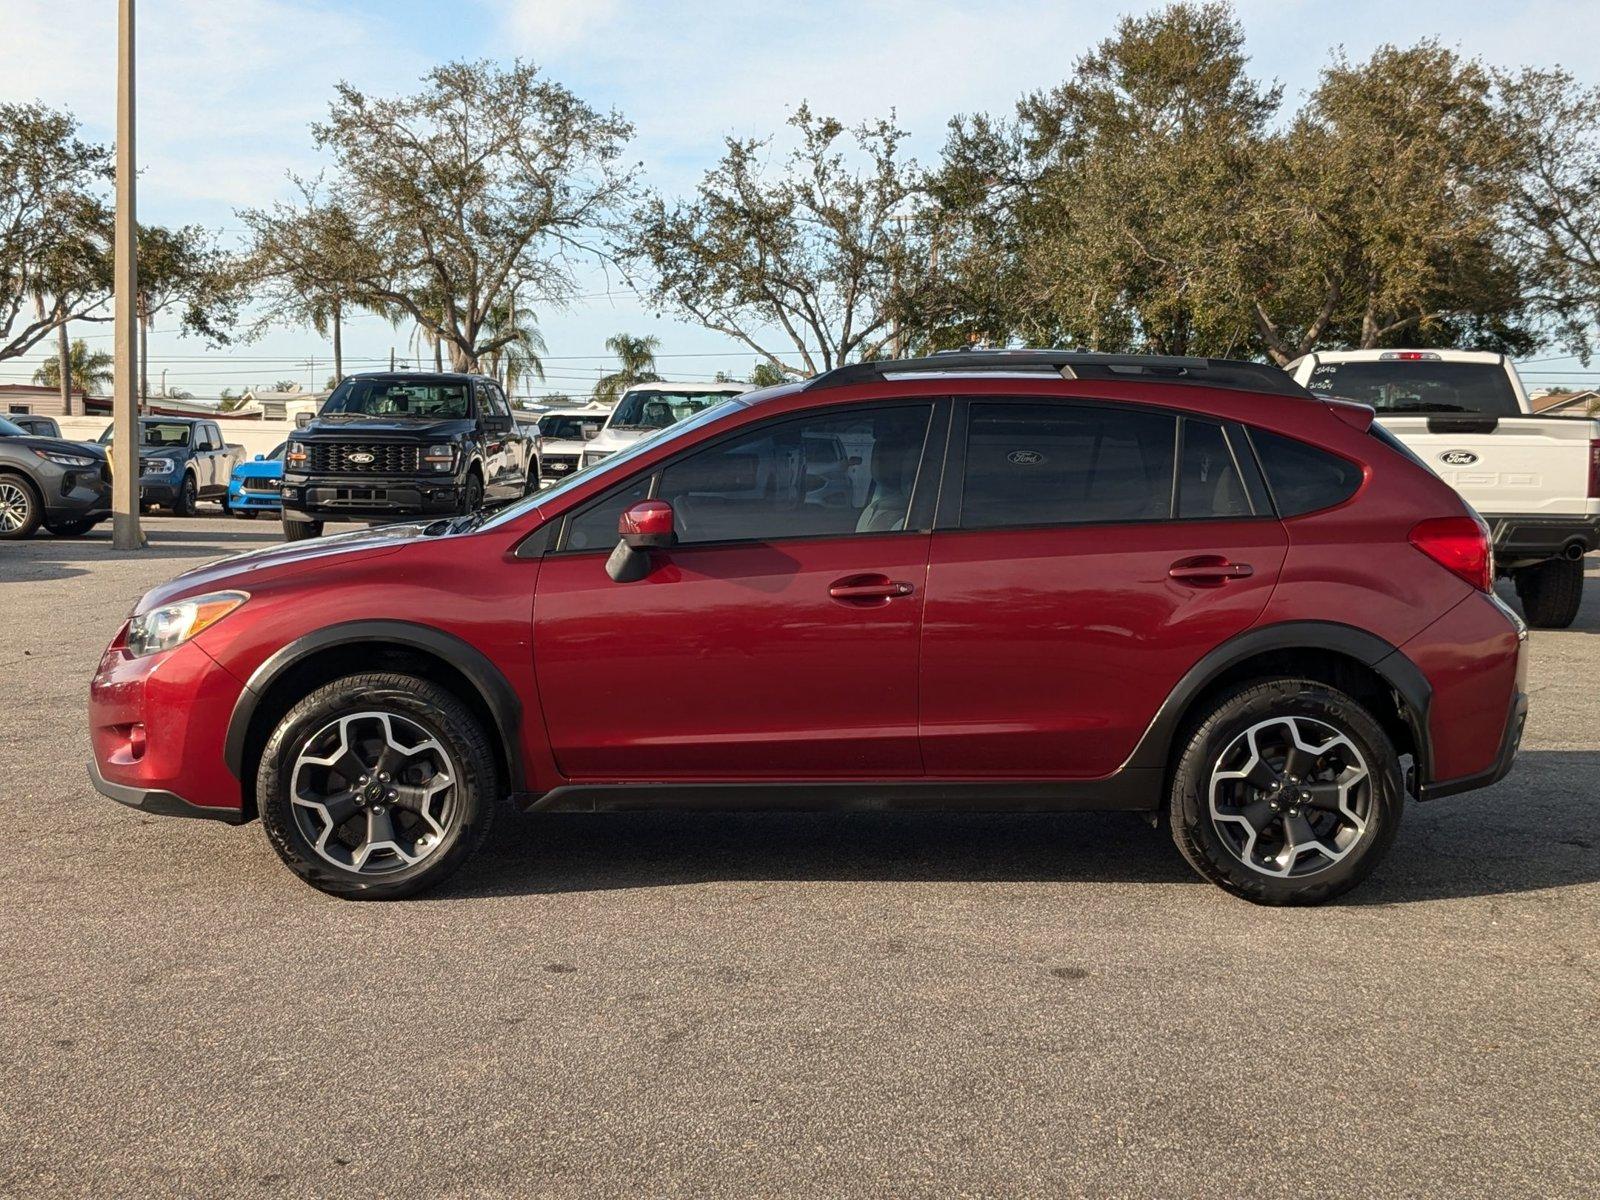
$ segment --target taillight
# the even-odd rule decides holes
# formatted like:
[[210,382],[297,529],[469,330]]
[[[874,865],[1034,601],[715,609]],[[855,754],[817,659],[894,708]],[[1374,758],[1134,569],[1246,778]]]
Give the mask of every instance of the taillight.
[[1495,572],[1491,537],[1487,526],[1475,514],[1430,519],[1420,522],[1410,530],[1409,541],[1413,546],[1477,589],[1486,592],[1493,591]]
[[1590,445],[1588,486],[1587,492],[1588,498],[1600,498],[1600,440],[1591,440]]

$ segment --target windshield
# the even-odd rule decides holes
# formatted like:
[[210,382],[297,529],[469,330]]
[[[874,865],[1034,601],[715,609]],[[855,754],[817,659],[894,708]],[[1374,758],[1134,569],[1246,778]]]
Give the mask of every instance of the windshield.
[[286,442],[281,442],[267,454],[264,457],[265,460],[270,461],[283,459],[286,446]]
[[430,420],[471,417],[469,386],[465,381],[442,382],[364,378],[351,378],[341,383],[330,396],[318,414],[319,419],[343,417],[370,416],[394,419],[423,419]]
[[0,436],[26,436],[25,431],[21,427],[6,419],[0,416]]
[[1306,385],[1313,392],[1366,403],[1381,413],[1467,413],[1498,416],[1519,415],[1518,401],[1506,369],[1500,364],[1422,360],[1414,361],[1319,362]]
[[140,432],[142,446],[167,448],[190,446],[191,428],[188,424],[148,421],[141,423]]
[[618,430],[654,430],[667,428],[727,399],[725,394],[691,390],[679,391],[640,390],[627,392],[618,403],[607,428]]
[[540,418],[538,425],[540,433],[547,439],[555,440],[584,441],[589,435],[586,430],[598,431],[604,422],[605,417],[603,413],[597,413],[589,417],[561,415],[550,415]]
[[558,499],[583,482],[601,473],[609,474],[657,446],[677,439],[724,418],[741,406],[734,403],[735,396],[724,395],[714,404],[702,409],[691,418],[632,443],[621,450],[583,468],[553,486],[533,494],[521,501],[501,510],[477,528],[482,529],[496,528],[551,500]]

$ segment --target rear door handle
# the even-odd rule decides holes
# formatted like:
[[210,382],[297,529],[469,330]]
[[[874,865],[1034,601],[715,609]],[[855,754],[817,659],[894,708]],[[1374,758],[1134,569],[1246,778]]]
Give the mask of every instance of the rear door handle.
[[1169,577],[1176,581],[1204,586],[1218,586],[1231,579],[1247,578],[1253,575],[1253,566],[1246,563],[1234,563],[1221,556],[1201,556],[1196,558],[1184,559],[1171,565],[1168,572]]
[[882,575],[862,575],[843,578],[834,582],[829,588],[830,598],[843,601],[861,601],[884,600],[912,595],[915,589],[910,582],[890,580]]

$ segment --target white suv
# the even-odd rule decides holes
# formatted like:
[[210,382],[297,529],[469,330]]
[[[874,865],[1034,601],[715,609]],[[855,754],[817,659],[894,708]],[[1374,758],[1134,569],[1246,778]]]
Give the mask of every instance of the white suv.
[[610,411],[599,405],[582,409],[563,409],[542,414],[538,419],[538,427],[542,438],[541,465],[541,485],[547,486],[559,482],[579,470],[583,464],[583,453],[597,436],[610,415]]
[[612,411],[599,435],[584,447],[582,465],[589,466],[659,430],[675,424],[727,398],[754,390],[750,384],[726,383],[694,384],[656,382],[638,384],[627,390]]

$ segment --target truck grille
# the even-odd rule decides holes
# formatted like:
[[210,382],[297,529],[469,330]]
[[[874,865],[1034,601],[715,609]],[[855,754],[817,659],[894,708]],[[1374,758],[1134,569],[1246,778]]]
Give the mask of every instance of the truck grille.
[[544,454],[541,459],[541,465],[542,473],[548,476],[564,476],[572,474],[579,468],[579,456],[575,454]]
[[391,443],[330,443],[310,442],[308,446],[310,457],[309,470],[315,474],[359,474],[388,475],[417,473],[420,469],[421,446]]

